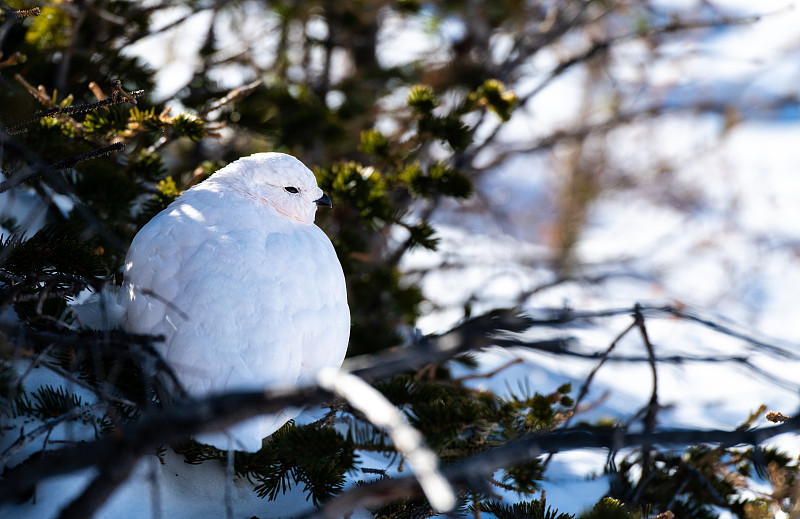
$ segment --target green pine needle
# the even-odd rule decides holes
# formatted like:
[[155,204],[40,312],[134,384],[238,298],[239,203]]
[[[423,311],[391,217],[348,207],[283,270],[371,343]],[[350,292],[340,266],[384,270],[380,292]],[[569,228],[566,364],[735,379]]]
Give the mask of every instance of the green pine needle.
[[498,519],[572,519],[574,515],[559,512],[546,505],[545,497],[540,500],[523,501],[509,505],[504,504],[497,501],[487,501],[480,503],[479,507],[470,506],[470,510],[475,512],[477,507],[480,511],[491,513]]
[[73,394],[60,386],[56,388],[50,385],[45,385],[38,388],[29,395],[22,395],[17,400],[17,413],[23,415],[32,415],[42,419],[56,418],[74,409],[83,405],[80,396]]
[[172,126],[177,135],[187,137],[194,141],[198,141],[207,134],[204,121],[195,116],[187,113],[183,113],[174,118],[172,122]]

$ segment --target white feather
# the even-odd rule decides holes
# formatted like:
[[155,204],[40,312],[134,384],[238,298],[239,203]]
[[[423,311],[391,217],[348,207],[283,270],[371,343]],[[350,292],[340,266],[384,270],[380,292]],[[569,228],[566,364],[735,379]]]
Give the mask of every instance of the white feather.
[[[329,238],[313,223],[317,200],[323,195],[311,171],[292,156],[275,153],[261,153],[235,161],[185,193],[143,227],[133,240],[126,259],[124,281],[118,302],[126,311],[124,326],[127,331],[166,336],[161,352],[192,396],[234,390],[253,390],[290,386],[311,382],[322,367],[341,366],[349,336],[350,322],[343,271]],[[261,441],[298,412],[286,411],[276,416],[262,416],[237,425],[223,434],[206,434],[197,438],[226,450],[232,438],[236,447],[252,451],[260,449]]]
[[77,316],[78,322],[82,327],[98,330],[110,330],[121,325],[124,320],[125,312],[125,308],[118,303],[118,295],[119,287],[116,287],[111,284],[105,284],[100,292],[93,292],[85,291],[89,295],[81,302],[76,302],[70,305]]

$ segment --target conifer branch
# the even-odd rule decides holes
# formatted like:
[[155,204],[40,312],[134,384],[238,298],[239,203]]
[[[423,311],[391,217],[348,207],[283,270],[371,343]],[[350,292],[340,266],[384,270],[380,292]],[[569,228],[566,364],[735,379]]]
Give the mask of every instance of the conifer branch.
[[[711,443],[728,446],[742,444],[756,446],[775,436],[800,430],[800,420],[792,419],[777,426],[746,430],[724,430],[668,429],[638,433],[626,432],[622,429],[602,429],[561,430],[539,435],[531,435],[497,448],[470,457],[460,462],[442,468],[443,474],[454,487],[463,490],[485,491],[485,478],[500,468],[516,465],[522,462],[535,459],[544,454],[591,448],[604,448],[614,451],[648,445],[682,446]],[[331,519],[345,516],[358,508],[378,506],[392,500],[407,498],[421,495],[421,490],[415,478],[411,476],[384,478],[375,482],[355,487],[331,500],[318,510],[302,516],[303,519]]]
[[[125,426],[115,435],[103,438],[89,444],[43,453],[42,458],[24,466],[8,470],[4,477],[9,482],[0,489],[0,502],[10,499],[41,479],[71,472],[100,464],[110,457],[121,456],[140,456],[152,450],[155,445],[179,441],[195,433],[222,430],[237,422],[256,415],[272,413],[288,407],[321,403],[331,398],[330,392],[314,387],[280,391],[235,393],[212,396],[204,399],[180,400],[173,408],[145,411],[139,421]],[[101,480],[95,480],[87,491],[84,500],[94,503],[98,507],[103,503],[96,497],[111,495],[104,485],[118,484],[114,477]],[[374,366],[362,369],[360,373],[365,379],[370,380],[392,373],[379,363]],[[413,364],[398,363],[394,355],[387,355],[393,368],[404,370]],[[461,331],[487,328],[487,322],[459,327]],[[48,340],[42,332],[34,335],[36,341]],[[406,355],[412,356],[427,349],[406,351]],[[85,503],[74,507],[85,513],[87,509]],[[441,353],[432,358],[442,358]],[[447,355],[455,354],[452,349]]]
[[[34,274],[22,277],[18,277],[0,268],[0,280],[12,286],[0,289],[0,311],[10,304],[26,301],[39,301],[49,298],[56,298],[75,295],[90,285],[89,281],[78,276],[59,274]],[[5,256],[0,254],[0,265],[5,260]],[[53,284],[63,288],[51,288]],[[15,243],[11,243],[8,247],[14,247]]]
[[4,10],[5,12],[0,15],[0,21],[4,22],[9,20],[9,18],[15,19],[19,19],[38,16],[41,14],[41,7],[35,7],[30,9],[12,10]]
[[261,414],[276,412],[287,407],[320,403],[332,395],[328,392],[315,387],[307,387],[292,390],[264,392],[243,392],[214,395],[207,398],[185,400],[167,409],[156,409],[143,413],[139,421],[124,426],[114,434],[90,443],[43,453],[39,459],[8,470],[3,474],[3,483],[0,487],[0,502],[5,502],[42,479],[72,472],[105,463],[109,459],[139,457],[152,451],[157,445],[180,441],[198,432],[206,432],[223,430],[239,421]]
[[[0,184],[0,193],[5,191],[31,178],[43,176],[47,179],[50,186],[57,192],[67,196],[75,202],[74,210],[82,217],[89,227],[109,244],[123,253],[127,250],[127,246],[116,236],[109,232],[94,214],[83,203],[64,179],[53,173],[66,168],[60,167],[75,159],[75,164],[93,158],[106,155],[114,151],[122,149],[124,143],[119,142],[48,166],[35,154],[9,136],[0,125],[0,145],[4,146],[5,150],[14,152],[25,160],[29,166],[30,170],[26,175],[15,175]],[[7,183],[13,181],[13,185]]]
[[[150,452],[156,445],[179,441],[196,433],[222,430],[239,421],[261,414],[273,413],[288,407],[319,404],[333,397],[328,391],[313,386],[289,390],[222,394],[200,399],[178,400],[174,406],[166,409],[151,409],[144,411],[139,421],[122,426],[116,433],[91,443],[42,453],[42,457],[6,471],[0,491],[0,502],[7,501],[42,479],[72,472],[93,466],[101,466],[108,458],[134,460]],[[485,476],[500,467],[516,465],[525,460],[532,460],[544,453],[586,448],[608,448],[613,450],[644,445],[715,443],[730,445],[740,443],[756,445],[775,435],[800,429],[800,419],[788,419],[780,425],[766,428],[734,431],[681,429],[628,433],[621,429],[560,430],[542,435],[529,436],[440,469],[455,488],[481,489],[486,483]],[[469,320],[448,333],[426,338],[415,346],[398,351],[354,361],[350,365],[359,366],[357,374],[366,380],[374,380],[432,362],[441,362],[471,348],[479,349],[495,343],[525,345],[524,341],[496,336],[504,330],[515,331],[526,329],[533,322],[563,322],[632,313],[632,308],[589,312],[555,313],[543,320],[520,316],[512,311],[495,312]],[[335,517],[352,507],[383,503],[388,499],[420,494],[419,486],[414,478],[402,477],[385,480],[356,488],[329,502],[315,517]],[[105,488],[122,482],[114,476],[94,481],[72,509],[85,511],[102,505],[102,499],[114,489]],[[23,339],[51,343],[52,338],[41,332],[28,332]],[[639,307],[645,313],[654,308]]]
[[0,21],[4,22],[0,30],[0,46],[1,48],[12,26],[20,19],[35,16],[39,16],[41,12],[41,7],[35,7],[30,9],[20,10],[7,9],[3,8],[3,12],[0,16]]
[[[10,135],[16,135],[26,131],[25,126],[46,117],[51,117],[59,115],[71,115],[91,112],[101,108],[123,103],[137,104],[137,98],[144,94],[144,90],[138,90],[130,92],[126,92],[122,87],[121,81],[115,78],[112,82],[112,95],[103,99],[92,103],[66,106],[53,106],[34,114],[28,118],[11,124],[6,128],[6,132]],[[18,75],[17,79],[23,79]],[[31,86],[27,86],[31,91]],[[36,93],[35,89],[32,93]]]
[[[169,409],[152,411],[143,415],[140,421],[123,427],[118,433],[91,443],[44,453],[40,459],[6,471],[0,491],[0,502],[5,502],[40,480],[105,463],[109,459],[134,459],[151,451],[158,444],[174,442],[200,431],[221,430],[240,420],[262,413],[275,412],[285,407],[318,403],[330,397],[330,393],[319,388],[308,387],[287,391],[229,393],[196,400],[190,400]],[[706,443],[758,445],[771,437],[800,429],[800,419],[790,419],[777,426],[746,430],[718,430],[674,429],[630,434],[621,429],[604,429],[561,430],[541,435],[532,435],[469,458],[465,461],[441,468],[446,479],[457,488],[481,488],[485,476],[504,466],[515,465],[527,460],[532,460],[547,452],[559,452],[587,448],[606,448],[614,450],[645,445],[686,445]],[[334,499],[310,517],[340,517],[357,506],[374,506],[395,498],[419,495],[421,490],[414,477],[398,477],[357,487]],[[90,496],[105,495],[108,489],[97,489],[102,483],[96,480],[91,489]],[[110,477],[105,485],[122,483]]]
[[34,167],[26,173],[14,173],[6,180],[0,183],[0,193],[2,193],[32,179],[55,172],[71,168],[80,163],[91,159],[106,156],[116,151],[121,151],[125,145],[121,141],[113,144],[92,150],[88,152],[70,157],[66,159],[45,167]]
[[10,458],[21,449],[43,434],[50,432],[53,428],[62,423],[87,415],[96,410],[104,408],[105,403],[86,406],[79,406],[57,417],[51,419],[35,429],[20,436],[0,454],[0,467],[4,467]]
[[185,398],[186,393],[171,367],[152,343],[163,341],[163,336],[151,336],[118,331],[68,330],[55,331],[33,330],[6,323],[0,323],[0,333],[8,339],[15,350],[27,348],[33,351],[41,351],[48,347],[56,351],[70,351],[74,353],[90,353],[98,348],[118,359],[132,358],[144,366],[151,365],[156,374],[163,374],[170,383],[178,398]]

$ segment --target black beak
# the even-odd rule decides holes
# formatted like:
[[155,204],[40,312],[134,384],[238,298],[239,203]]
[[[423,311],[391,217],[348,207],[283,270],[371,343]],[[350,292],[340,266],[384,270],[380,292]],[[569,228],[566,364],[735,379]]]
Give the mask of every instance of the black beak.
[[318,206],[331,207],[332,207],[332,203],[331,200],[327,194],[323,193],[323,195],[318,199],[313,202]]

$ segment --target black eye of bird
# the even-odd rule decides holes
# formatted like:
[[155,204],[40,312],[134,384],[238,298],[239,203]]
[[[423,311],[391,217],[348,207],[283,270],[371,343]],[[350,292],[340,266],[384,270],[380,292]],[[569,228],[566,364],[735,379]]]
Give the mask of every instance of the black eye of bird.
[[289,186],[285,187],[285,190],[290,193],[298,193],[299,191],[298,189],[292,186]]

